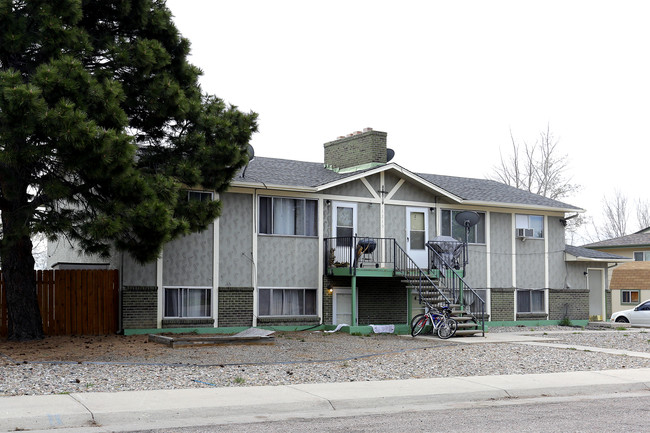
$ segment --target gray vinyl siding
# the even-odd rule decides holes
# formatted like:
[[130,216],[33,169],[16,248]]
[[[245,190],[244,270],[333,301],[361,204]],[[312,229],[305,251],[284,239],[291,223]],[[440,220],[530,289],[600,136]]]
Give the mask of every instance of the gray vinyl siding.
[[515,240],[516,264],[516,288],[530,288],[532,289],[545,287],[545,282],[544,239],[528,239],[525,241],[519,239]]
[[565,288],[565,278],[566,272],[564,248],[565,250],[565,238],[564,227],[560,221],[560,217],[548,217],[549,255],[549,284],[550,288]]
[[512,287],[512,253],[511,249],[513,232],[512,231],[512,218],[510,214],[492,212],[490,215],[490,252],[491,287],[500,288],[507,288]]
[[596,267],[590,262],[566,262],[566,269],[567,283],[570,289],[576,289],[587,290],[587,279],[585,273],[589,267]]
[[385,234],[387,238],[394,238],[401,247],[405,249],[406,235],[406,212],[404,206],[399,206],[385,205]]
[[472,288],[476,289],[485,288],[487,285],[486,277],[487,273],[487,263],[486,246],[482,245],[469,245],[469,262],[466,268],[466,276],[464,279],[467,284]]
[[205,230],[198,233],[193,233],[171,241],[165,245],[163,252],[163,286],[181,286],[208,287],[212,286],[214,262],[213,257],[213,226],[212,224]]
[[396,200],[405,201],[410,201],[422,203],[422,202],[431,203],[435,201],[434,195],[430,192],[419,186],[414,184],[407,181],[400,188],[393,196],[392,199]]
[[401,178],[396,175],[396,174],[388,172],[387,171],[384,175],[384,179],[385,191],[389,192],[394,188]]
[[252,216],[253,196],[246,194],[225,193],[220,196],[223,203],[223,211],[219,221],[219,285],[227,287],[252,287],[252,280],[253,264],[251,254],[252,250],[253,220]]
[[121,274],[123,286],[137,286],[142,287],[149,286],[157,286],[157,264],[155,261],[143,265],[139,264],[129,256],[125,254]]
[[359,203],[357,206],[357,233],[359,236],[380,237],[380,204]]
[[373,198],[372,194],[361,180],[357,180],[352,182],[351,182],[328,189],[323,192],[326,194],[352,197]]
[[311,288],[318,287],[319,277],[319,248],[321,248],[318,238],[287,236],[259,235],[258,240],[258,255],[257,259],[258,287],[294,287]]

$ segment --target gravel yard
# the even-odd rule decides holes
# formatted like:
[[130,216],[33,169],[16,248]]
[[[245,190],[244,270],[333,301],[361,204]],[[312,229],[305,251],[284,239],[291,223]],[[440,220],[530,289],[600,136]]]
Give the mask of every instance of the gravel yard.
[[[442,340],[386,335],[354,336],[342,333],[331,334],[315,331],[277,333],[273,342],[264,344],[225,344],[216,346],[171,348],[147,341],[147,336],[69,337],[50,337],[43,341],[26,343],[0,341],[0,395],[31,395],[79,392],[103,392],[224,386],[250,386],[379,380],[480,375],[497,375],[633,368],[650,368],[650,359],[563,348],[551,348],[512,343],[464,344],[458,339]],[[550,343],[617,349],[650,353],[650,330],[629,329],[622,331],[584,331],[579,328],[552,327],[516,328],[492,328],[489,332],[517,332],[523,334],[533,334]]]

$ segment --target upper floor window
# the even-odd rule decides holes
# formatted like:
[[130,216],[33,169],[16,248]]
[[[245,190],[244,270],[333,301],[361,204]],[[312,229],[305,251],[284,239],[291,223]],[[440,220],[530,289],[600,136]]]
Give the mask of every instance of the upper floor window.
[[306,236],[317,236],[318,232],[317,227],[317,200],[294,198],[268,197],[260,197],[259,216],[259,233],[266,234]]
[[634,252],[634,260],[637,261],[650,261],[650,251],[643,251],[639,252]]
[[188,191],[188,201],[212,201],[213,199],[213,192],[209,191]]
[[[465,227],[456,222],[455,216],[463,211],[457,210],[442,209],[441,212],[441,235],[450,236],[462,242],[465,242]],[[477,212],[480,217],[479,221],[475,226],[471,227],[468,237],[468,243],[485,243],[485,213]]]
[[544,217],[540,215],[531,215],[517,214],[515,222],[516,228],[517,237],[540,238],[544,238],[544,233],[543,229],[544,225]]

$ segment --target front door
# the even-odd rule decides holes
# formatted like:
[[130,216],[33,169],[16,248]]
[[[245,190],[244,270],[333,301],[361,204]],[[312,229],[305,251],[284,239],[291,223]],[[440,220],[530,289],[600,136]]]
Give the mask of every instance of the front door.
[[602,269],[589,268],[587,272],[587,281],[589,293],[589,316],[599,316],[601,320],[605,320],[604,297],[605,293],[604,286],[604,274]]
[[426,208],[409,208],[406,209],[407,215],[407,234],[406,252],[417,265],[422,268],[427,268],[428,255],[425,244],[428,237],[428,216]]
[[352,237],[356,235],[357,231],[356,203],[332,202],[332,237],[338,238],[334,243],[335,253],[335,261],[342,263],[353,263],[354,259],[352,256]]
[[352,292],[350,288],[333,288],[333,300],[332,304],[333,322],[334,325],[344,324],[354,326],[352,322]]

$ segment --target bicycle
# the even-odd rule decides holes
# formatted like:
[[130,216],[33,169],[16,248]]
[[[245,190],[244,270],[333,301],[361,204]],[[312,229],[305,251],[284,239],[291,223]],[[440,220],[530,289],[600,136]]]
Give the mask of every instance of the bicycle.
[[443,307],[441,312],[425,300],[425,313],[415,316],[411,322],[411,335],[414,337],[423,333],[433,333],[435,330],[439,338],[443,339],[447,339],[453,336],[457,330],[458,324],[455,319],[451,318],[451,311],[448,304]]

